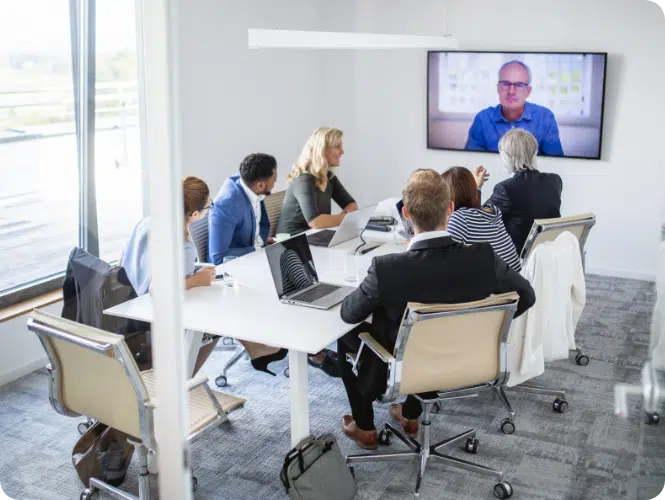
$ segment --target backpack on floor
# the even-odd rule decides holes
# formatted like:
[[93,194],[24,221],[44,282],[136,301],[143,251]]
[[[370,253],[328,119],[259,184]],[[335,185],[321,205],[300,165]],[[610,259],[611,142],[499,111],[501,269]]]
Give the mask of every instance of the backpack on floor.
[[287,492],[292,500],[328,500],[332,498],[339,500],[350,500],[354,498],[357,490],[354,478],[339,448],[335,438],[332,434],[326,434],[319,437],[311,436],[303,440],[286,455],[280,478]]

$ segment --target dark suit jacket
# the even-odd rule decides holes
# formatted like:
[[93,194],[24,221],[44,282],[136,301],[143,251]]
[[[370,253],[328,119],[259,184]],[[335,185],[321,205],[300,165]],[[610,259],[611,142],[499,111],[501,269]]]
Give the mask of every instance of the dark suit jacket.
[[[360,323],[373,314],[371,333],[389,352],[393,352],[400,324],[408,302],[433,303],[457,303],[479,300],[494,294],[516,291],[520,294],[516,317],[534,304],[535,294],[528,281],[497,257],[489,243],[466,245],[455,242],[450,236],[417,241],[408,252],[375,257],[368,271],[368,275],[358,288],[344,300],[341,309],[341,318],[348,323]],[[358,379],[360,391],[367,397],[376,398],[385,388],[386,366],[371,353],[364,353]]]
[[523,247],[535,219],[561,217],[560,213],[562,186],[562,179],[557,174],[528,170],[518,171],[513,177],[496,185],[490,199],[485,203],[494,205],[500,209],[506,230],[511,237],[519,254]]

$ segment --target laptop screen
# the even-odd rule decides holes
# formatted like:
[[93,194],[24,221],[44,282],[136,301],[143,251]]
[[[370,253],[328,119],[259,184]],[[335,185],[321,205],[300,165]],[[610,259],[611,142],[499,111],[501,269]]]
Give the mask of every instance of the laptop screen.
[[404,229],[405,235],[409,241],[414,235],[413,227],[410,221],[405,218],[402,213],[402,209],[404,205],[401,199],[396,205],[397,210],[398,212]]
[[267,246],[265,249],[277,293],[280,298],[287,296],[304,289],[318,282],[318,277],[315,267],[306,235],[303,233],[287,240]]

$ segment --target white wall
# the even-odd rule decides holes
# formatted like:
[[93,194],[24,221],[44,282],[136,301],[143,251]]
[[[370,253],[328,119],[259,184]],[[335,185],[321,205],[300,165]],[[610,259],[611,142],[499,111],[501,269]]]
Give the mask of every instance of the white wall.
[[184,174],[197,175],[207,181],[213,193],[217,191],[225,178],[236,172],[242,158],[250,152],[265,152],[277,156],[280,182],[284,186],[284,180],[307,138],[315,128],[327,121],[333,121],[336,109],[323,101],[327,91],[325,74],[327,70],[321,53],[313,51],[251,50],[247,49],[247,28],[260,28],[322,30],[329,29],[333,24],[327,13],[333,8],[328,2],[305,0],[289,0],[285,2],[270,0],[182,0],[178,28],[182,51],[178,61],[181,86],[180,99],[182,109]]
[[[587,244],[587,264],[590,271],[619,276],[652,278],[655,272],[656,247],[665,215],[665,197],[659,189],[665,188],[665,169],[661,166],[662,117],[665,112],[665,94],[661,92],[665,71],[662,49],[665,44],[664,14],[656,4],[643,0],[564,0],[557,2],[510,0],[492,3],[485,0],[413,1],[403,0],[359,0],[354,22],[348,21],[355,31],[439,35],[444,34],[444,15],[447,14],[447,28],[459,41],[461,50],[605,51],[609,52],[602,155],[602,161],[546,158],[540,162],[541,170],[558,172],[564,179],[563,214],[595,211],[598,221]],[[494,178],[484,191],[489,194],[494,182],[506,177],[498,168],[498,155],[426,150],[426,54],[418,51],[363,51],[355,55],[347,76],[354,81],[353,117],[354,122],[353,152],[348,145],[345,166],[353,165],[347,183],[352,193],[372,201],[396,194],[412,170],[421,166],[442,170],[452,165],[474,166],[483,162]]]
[[[28,316],[24,315],[0,324],[0,371],[0,386],[47,365],[47,358],[39,340],[36,335],[28,330],[26,326]],[[42,308],[43,311],[60,316],[63,303],[59,302]]]

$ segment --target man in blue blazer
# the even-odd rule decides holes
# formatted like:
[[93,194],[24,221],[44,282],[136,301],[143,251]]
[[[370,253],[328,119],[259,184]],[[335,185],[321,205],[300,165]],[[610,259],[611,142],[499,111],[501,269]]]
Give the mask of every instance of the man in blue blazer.
[[270,224],[264,202],[265,195],[269,195],[275,184],[277,176],[277,163],[275,157],[257,152],[244,158],[239,169],[239,175],[232,176],[225,181],[215,199],[209,215],[209,258],[217,265],[222,263],[224,257],[245,255],[272,242],[269,236]]

